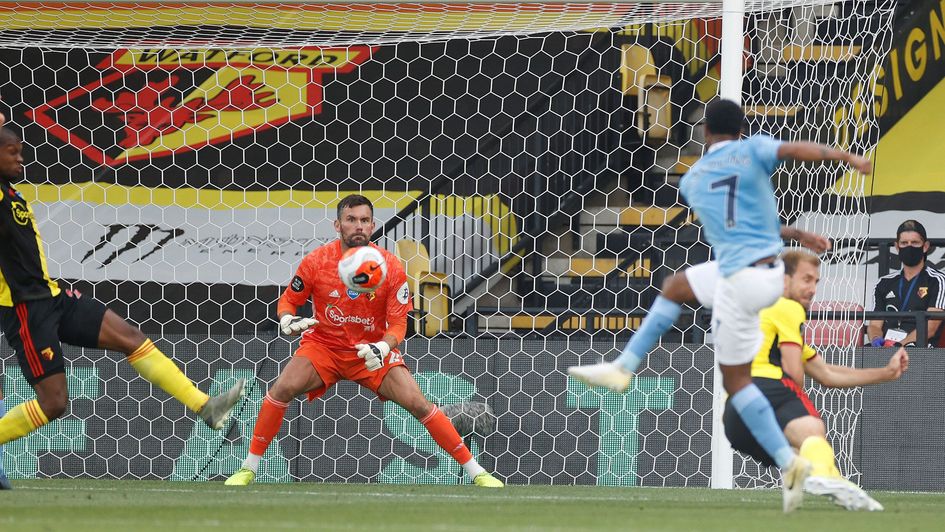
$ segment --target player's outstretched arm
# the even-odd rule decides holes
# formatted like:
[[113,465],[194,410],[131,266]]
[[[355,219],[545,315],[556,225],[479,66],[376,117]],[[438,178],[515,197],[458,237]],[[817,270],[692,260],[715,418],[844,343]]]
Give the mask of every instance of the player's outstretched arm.
[[278,302],[277,315],[281,332],[287,336],[297,336],[309,328],[319,323],[314,317],[303,317],[296,315],[298,307],[292,303],[288,301],[285,295]]
[[874,368],[858,369],[835,365],[825,363],[819,356],[808,361],[805,365],[806,373],[821,384],[828,387],[844,388],[889,382],[899,379],[907,370],[909,361],[908,354],[904,348],[900,348],[890,359],[886,366],[882,368]]
[[781,237],[785,239],[796,241],[805,247],[817,253],[823,253],[831,248],[831,243],[829,239],[819,234],[799,229],[792,226],[781,225]]
[[785,142],[779,146],[777,155],[780,160],[813,161],[839,161],[844,162],[861,173],[868,174],[872,172],[872,165],[870,161],[862,156],[830,147],[822,144],[811,142]]

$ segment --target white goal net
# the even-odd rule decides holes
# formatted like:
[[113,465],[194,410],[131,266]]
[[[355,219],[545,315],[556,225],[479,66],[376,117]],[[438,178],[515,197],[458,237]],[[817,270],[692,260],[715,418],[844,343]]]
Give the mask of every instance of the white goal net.
[[[709,258],[709,248],[677,192],[678,179],[704,149],[698,123],[705,103],[718,94],[721,2],[555,3],[67,3],[43,2],[0,5],[0,109],[24,139],[27,172],[18,187],[32,203],[45,241],[50,273],[142,327],[205,390],[216,390],[243,376],[251,380],[250,392],[225,434],[211,433],[111,353],[68,349],[71,410],[65,418],[8,447],[5,468],[13,479],[38,476],[218,479],[236,469],[246,451],[262,397],[294,348],[276,334],[274,302],[306,252],[334,238],[334,205],[349,192],[367,195],[375,204],[378,243],[401,255],[414,282],[416,313],[404,351],[422,388],[438,404],[486,402],[498,417],[493,431],[468,436],[470,447],[485,465],[513,483],[706,486],[711,476],[712,358],[704,313],[690,308],[626,394],[597,393],[567,379],[565,367],[611,357],[634,331],[666,275]],[[890,42],[893,0],[805,1],[746,1],[743,101],[753,130],[789,140],[809,139],[869,153],[877,141],[873,84]],[[316,402],[295,401],[260,470],[260,480],[458,483],[462,473],[406,412],[346,383]],[[861,190],[832,165],[787,167],[775,175],[783,218],[853,247],[869,233]],[[825,309],[848,309],[848,318],[821,327],[816,339],[833,361],[854,365],[853,337],[841,329],[866,303],[862,266],[847,254],[828,255],[820,301]],[[853,476],[859,393],[815,391],[845,473]],[[4,343],[4,389],[11,405],[32,395]],[[771,476],[738,458],[733,472],[738,486],[767,486]]]

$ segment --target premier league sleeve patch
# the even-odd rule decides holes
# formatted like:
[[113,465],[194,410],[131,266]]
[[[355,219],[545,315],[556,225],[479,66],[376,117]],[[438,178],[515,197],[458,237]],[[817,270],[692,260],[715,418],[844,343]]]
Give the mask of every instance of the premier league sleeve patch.
[[300,276],[296,275],[292,280],[290,286],[293,291],[297,292],[301,292],[304,288],[304,283]]

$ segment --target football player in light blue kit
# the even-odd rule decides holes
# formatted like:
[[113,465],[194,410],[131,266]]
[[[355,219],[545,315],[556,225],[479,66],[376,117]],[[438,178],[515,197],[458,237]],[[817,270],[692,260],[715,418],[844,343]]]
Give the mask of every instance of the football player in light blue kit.
[[784,290],[784,268],[778,256],[783,247],[782,238],[793,239],[819,253],[829,248],[829,241],[823,236],[780,225],[771,176],[781,161],[788,159],[803,161],[842,161],[864,174],[872,171],[871,162],[860,156],[810,142],[782,142],[763,135],[742,138],[744,114],[739,104],[726,100],[717,100],[707,105],[705,123],[706,154],[681,178],[680,191],[703,225],[706,237],[713,248],[716,260],[691,267],[668,278],[647,316],[617,360],[594,365],[570,367],[568,373],[588,385],[605,387],[620,392],[628,388],[634,371],[663,334],[670,329],[680,314],[682,304],[697,302],[712,310],[712,329],[716,356],[731,402],[755,438],[782,470],[785,512],[792,511],[802,503],[804,482],[811,464],[796,454],[782,433],[769,402],[751,380],[751,363],[763,339],[758,315],[761,310],[775,303]]

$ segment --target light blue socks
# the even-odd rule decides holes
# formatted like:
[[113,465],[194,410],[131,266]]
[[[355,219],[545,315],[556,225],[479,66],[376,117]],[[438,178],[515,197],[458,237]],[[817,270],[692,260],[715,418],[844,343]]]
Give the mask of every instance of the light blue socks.
[[779,468],[784,469],[790,464],[794,457],[794,452],[785,437],[776,419],[771,404],[756,385],[752,383],[732,395],[730,399],[732,405],[738,413],[756,440],[767,453],[772,457]]
[[634,334],[616,361],[628,371],[635,372],[642,360],[659,340],[661,336],[669,330],[679,317],[681,310],[681,305],[659,295],[654,302],[639,328]]

